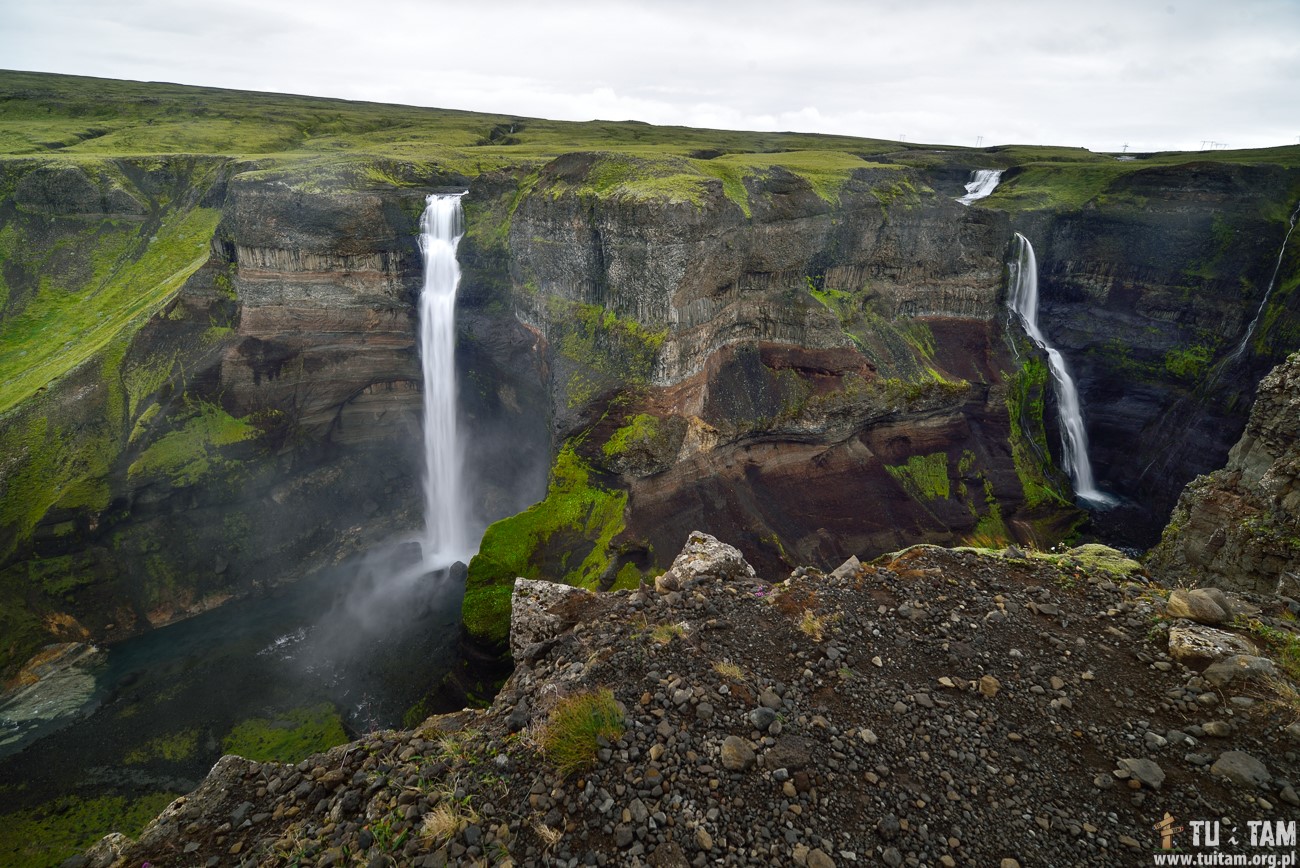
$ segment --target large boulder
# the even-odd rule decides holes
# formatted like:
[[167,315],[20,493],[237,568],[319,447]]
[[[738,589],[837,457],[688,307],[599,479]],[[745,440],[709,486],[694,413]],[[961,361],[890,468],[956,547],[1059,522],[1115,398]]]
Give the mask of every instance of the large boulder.
[[1237,654],[1212,664],[1203,673],[1203,677],[1214,686],[1222,688],[1231,683],[1240,684],[1250,682],[1264,682],[1278,676],[1275,664],[1268,658],[1244,654]]
[[726,581],[756,577],[755,570],[735,547],[721,542],[711,535],[693,530],[669,570],[656,579],[656,589],[661,593],[668,593],[682,589],[690,582],[705,578]]
[[1171,618],[1180,618],[1212,626],[1228,623],[1234,617],[1231,603],[1223,592],[1214,588],[1197,588],[1195,589],[1177,589],[1171,593],[1166,606],[1165,614]]
[[1195,623],[1173,625],[1169,631],[1168,649],[1171,657],[1189,667],[1198,669],[1235,655],[1256,655],[1259,651],[1250,641],[1236,634]]
[[534,649],[573,626],[574,619],[567,614],[566,607],[584,596],[591,596],[593,592],[561,583],[533,580],[520,577],[516,579],[511,600],[510,633],[510,651],[515,660],[527,660],[536,655]]

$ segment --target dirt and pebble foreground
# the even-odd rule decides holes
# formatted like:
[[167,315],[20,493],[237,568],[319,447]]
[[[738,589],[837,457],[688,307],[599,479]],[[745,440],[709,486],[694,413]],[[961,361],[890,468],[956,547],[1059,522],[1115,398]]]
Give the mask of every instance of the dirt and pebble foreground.
[[[854,560],[829,575],[802,569],[776,586],[755,577],[735,550],[697,532],[669,574],[637,592],[598,594],[521,580],[515,591],[512,642],[517,668],[491,708],[432,718],[412,732],[380,732],[291,766],[224,757],[198,791],[176,802],[134,842],[111,838],[67,864],[142,866],[293,865],[795,865],[817,868],[859,865],[1149,865],[1160,840],[1154,826],[1168,812],[1182,826],[1194,819],[1290,819],[1300,816],[1300,730],[1295,713],[1267,699],[1276,691],[1237,659],[1222,688],[1169,656],[1165,596],[1113,558],[1042,559],[918,546],[862,566]],[[624,732],[596,742],[592,766],[562,777],[539,746],[545,723],[564,699],[606,687],[621,705]],[[1255,599],[1257,624],[1288,627],[1283,604]]]

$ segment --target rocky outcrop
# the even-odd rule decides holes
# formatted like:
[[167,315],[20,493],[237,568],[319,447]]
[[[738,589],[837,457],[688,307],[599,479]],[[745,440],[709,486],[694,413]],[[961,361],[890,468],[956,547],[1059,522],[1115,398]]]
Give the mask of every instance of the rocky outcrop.
[[1177,503],[1161,541],[1149,559],[1150,568],[1171,583],[1209,583],[1218,587],[1297,596],[1300,592],[1300,354],[1295,354],[1263,378],[1243,436],[1231,450],[1226,467],[1192,481]]
[[1259,685],[1226,681],[1221,691],[1148,639],[1157,609],[1149,585],[1125,582],[1072,558],[1015,558],[917,546],[830,577],[806,568],[775,584],[728,567],[695,570],[668,594],[644,588],[599,594],[532,581],[518,584],[516,623],[530,623],[526,610],[550,617],[542,638],[519,636],[529,649],[489,709],[432,717],[412,731],[379,732],[291,765],[223,757],[200,787],[167,808],[134,842],[115,836],[88,855],[103,864],[321,864],[348,859],[422,867],[469,864],[742,865],[1062,864],[1107,866],[1148,862],[1160,816],[1247,816],[1283,822],[1296,811],[1300,732],[1286,715],[1255,699]]

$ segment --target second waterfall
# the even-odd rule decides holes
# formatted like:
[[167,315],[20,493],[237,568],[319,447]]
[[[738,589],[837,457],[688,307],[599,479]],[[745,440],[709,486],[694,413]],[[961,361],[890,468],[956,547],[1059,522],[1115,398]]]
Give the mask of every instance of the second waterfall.
[[463,457],[458,428],[455,359],[455,301],[461,273],[455,256],[463,230],[462,194],[433,194],[428,197],[422,218],[420,244],[424,259],[424,281],[419,304],[419,340],[424,382],[423,418],[425,525],[423,560],[425,569],[438,569],[459,561],[467,561],[473,553],[466,520],[466,500],[462,478]]
[[1114,498],[1097,488],[1088,455],[1087,436],[1077,389],[1061,353],[1049,343],[1038,324],[1038,290],[1036,258],[1031,244],[1023,235],[1015,233],[1016,256],[1010,264],[1009,306],[1021,321],[1028,336],[1047,354],[1059,410],[1062,445],[1062,464],[1071,478],[1076,496],[1094,507],[1114,506]]

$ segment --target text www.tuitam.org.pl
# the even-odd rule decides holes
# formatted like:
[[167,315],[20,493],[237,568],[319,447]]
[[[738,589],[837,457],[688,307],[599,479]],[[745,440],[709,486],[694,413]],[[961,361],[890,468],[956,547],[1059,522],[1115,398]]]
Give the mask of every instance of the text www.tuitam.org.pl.
[[1269,866],[1273,868],[1297,868],[1297,821],[1249,820],[1241,827],[1218,820],[1192,820],[1181,826],[1168,812],[1164,817],[1153,826],[1159,838],[1159,850],[1153,854],[1153,864],[1160,866]]

